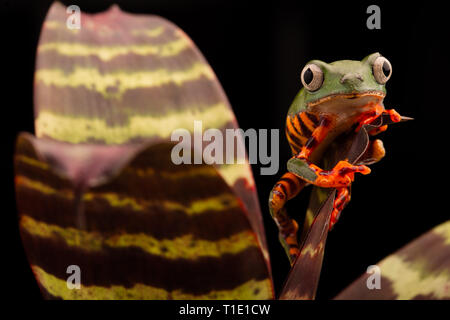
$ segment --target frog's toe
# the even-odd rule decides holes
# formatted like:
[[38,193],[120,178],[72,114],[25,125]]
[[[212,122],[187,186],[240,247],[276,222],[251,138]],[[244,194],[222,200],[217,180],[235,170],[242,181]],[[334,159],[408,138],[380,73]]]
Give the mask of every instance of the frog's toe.
[[340,188],[349,186],[354,179],[354,174],[357,172],[361,173],[365,175],[371,172],[370,168],[364,165],[353,165],[344,160],[339,162],[332,170],[318,172],[317,178],[314,182],[314,184],[320,187],[331,188]]
[[403,118],[395,109],[389,109],[391,110],[386,110],[386,113],[389,115],[392,122],[398,122],[402,121],[402,117]]
[[337,171],[339,175],[343,176],[347,175],[351,175],[353,181],[353,173],[357,172],[361,173],[365,175],[370,173],[371,172],[370,168],[365,165],[353,165],[348,162],[349,161],[342,160],[344,161],[339,161],[335,167],[334,166],[333,171]]

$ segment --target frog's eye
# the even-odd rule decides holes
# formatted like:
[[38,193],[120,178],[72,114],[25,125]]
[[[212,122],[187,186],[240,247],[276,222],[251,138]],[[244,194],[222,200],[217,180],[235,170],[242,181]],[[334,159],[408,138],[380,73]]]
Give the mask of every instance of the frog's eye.
[[392,67],[389,61],[385,58],[381,56],[377,58],[376,59],[373,64],[373,74],[376,80],[379,84],[384,84],[388,81],[392,74]]
[[307,64],[303,69],[301,75],[301,81],[304,87],[309,91],[315,91],[319,89],[322,85],[323,81],[323,72],[320,67],[315,64]]

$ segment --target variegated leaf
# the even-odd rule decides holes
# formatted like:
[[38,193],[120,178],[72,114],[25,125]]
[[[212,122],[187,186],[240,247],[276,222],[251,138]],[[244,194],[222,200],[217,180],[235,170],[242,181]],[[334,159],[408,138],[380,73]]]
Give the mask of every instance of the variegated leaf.
[[364,274],[340,293],[335,299],[342,300],[352,299],[367,300],[382,300],[441,299],[450,300],[450,220],[449,220],[426,233],[391,255],[382,260],[375,265],[379,267],[380,284],[380,288],[374,287],[375,280],[372,272]]
[[[17,196],[21,231],[26,252],[40,286],[47,297],[102,299],[113,298],[154,299],[239,298],[273,298],[273,292],[269,261],[261,215],[251,170],[248,164],[212,165],[174,165],[170,158],[172,146],[171,133],[178,128],[185,128],[193,135],[195,120],[201,121],[203,130],[215,128],[221,131],[238,128],[234,114],[214,72],[189,37],[171,22],[156,16],[127,14],[116,7],[99,14],[81,14],[81,29],[66,28],[67,9],[59,3],[53,3],[45,20],[37,52],[35,79],[35,120],[36,138],[24,133],[18,137],[15,160]],[[71,264],[80,265],[82,272],[82,290],[68,290],[66,286],[66,267]],[[235,142],[242,145],[243,141],[239,136]]]

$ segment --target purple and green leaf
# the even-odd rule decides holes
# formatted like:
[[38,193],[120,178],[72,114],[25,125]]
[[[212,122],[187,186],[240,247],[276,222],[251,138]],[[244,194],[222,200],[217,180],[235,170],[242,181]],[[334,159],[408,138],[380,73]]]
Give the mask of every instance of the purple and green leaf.
[[[335,299],[342,300],[356,299],[363,300],[409,300],[450,299],[450,220],[429,231],[396,252],[390,255],[376,264],[379,268],[379,274],[366,273],[361,276],[340,293]],[[378,288],[371,286],[375,281],[374,276],[380,276]]]
[[[50,9],[43,26],[37,52],[34,99],[36,137],[22,132],[18,137],[15,156],[15,181],[21,233],[26,253],[39,285],[46,297],[71,299],[273,299],[273,288],[263,224],[251,170],[248,163],[232,165],[175,165],[171,159],[171,133],[179,127],[193,133],[195,119],[202,122],[203,130],[215,128],[221,131],[238,128],[234,114],[214,72],[189,37],[180,29],[165,19],[156,16],[127,14],[115,6],[103,13],[92,15],[81,13],[81,29],[66,29],[67,14],[64,5],[55,2]],[[66,287],[67,269],[71,264],[81,267],[81,290],[71,290]],[[200,152],[195,146],[189,152]]]

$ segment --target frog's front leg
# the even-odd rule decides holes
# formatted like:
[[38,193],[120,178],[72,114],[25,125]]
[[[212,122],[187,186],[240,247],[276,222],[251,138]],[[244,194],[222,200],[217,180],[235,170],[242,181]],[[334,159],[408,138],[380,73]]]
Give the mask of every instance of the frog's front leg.
[[[339,161],[333,169],[329,170],[325,170],[310,162],[309,158],[312,153],[323,141],[332,128],[333,122],[329,117],[322,116],[317,127],[314,130],[299,154],[294,156],[288,163],[288,170],[293,173],[299,176],[304,180],[319,187],[330,188],[340,188],[349,186],[354,179],[354,173],[359,172],[363,174],[367,174],[370,173],[370,169],[364,165],[353,165],[345,160]],[[299,174],[300,170],[296,170],[304,165],[308,166],[311,172],[308,176]]]
[[291,265],[292,265],[299,253],[299,246],[297,237],[298,225],[296,221],[288,216],[285,206],[286,202],[296,196],[303,188],[307,183],[291,173],[285,173],[275,185],[272,190],[269,197],[269,207],[270,213],[277,225],[279,232],[279,239],[289,258]]

